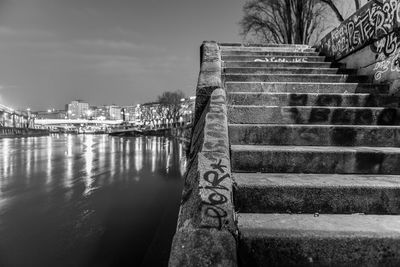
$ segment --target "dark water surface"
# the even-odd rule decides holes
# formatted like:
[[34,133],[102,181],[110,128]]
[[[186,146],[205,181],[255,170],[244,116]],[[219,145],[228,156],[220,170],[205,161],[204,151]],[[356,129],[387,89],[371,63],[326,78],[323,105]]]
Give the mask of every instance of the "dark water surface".
[[59,135],[57,136],[10,139],[0,139],[0,266],[166,266],[172,237],[175,230],[186,161],[182,145],[175,140],[159,137],[119,138],[102,135]]

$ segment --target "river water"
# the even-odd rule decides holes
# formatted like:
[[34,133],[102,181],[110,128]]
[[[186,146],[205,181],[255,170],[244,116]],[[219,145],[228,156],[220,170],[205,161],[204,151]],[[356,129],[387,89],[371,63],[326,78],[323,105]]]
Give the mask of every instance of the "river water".
[[55,135],[47,137],[0,139],[0,266],[166,266],[172,238],[175,230],[186,161],[184,147],[175,140],[162,137],[147,137],[127,138],[111,137],[104,135]]

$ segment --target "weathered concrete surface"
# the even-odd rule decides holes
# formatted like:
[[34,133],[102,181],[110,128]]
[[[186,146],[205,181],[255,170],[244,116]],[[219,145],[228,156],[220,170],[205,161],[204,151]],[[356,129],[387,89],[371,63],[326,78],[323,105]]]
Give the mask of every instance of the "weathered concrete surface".
[[225,55],[221,57],[223,61],[252,61],[279,62],[324,62],[326,57],[322,56],[287,56],[289,55],[272,57],[268,56],[248,55]]
[[268,74],[336,74],[340,71],[339,70],[338,68],[281,68],[277,68],[269,67],[271,68],[247,67],[239,67],[235,68],[224,68],[224,73],[229,74],[241,74],[246,73],[259,75]]
[[224,42],[226,43],[219,43],[219,44],[223,51],[233,49],[235,50],[242,49],[246,51],[249,50],[258,50],[275,49],[273,48],[280,49],[290,49],[291,51],[295,50],[298,51],[313,50],[314,52],[314,48],[312,48],[308,45],[300,44],[276,44],[272,43],[268,44],[252,43],[230,43]]
[[342,214],[355,213],[378,214],[400,214],[400,176],[382,175],[364,175],[312,174],[248,173],[234,173],[234,179],[237,184],[237,188],[234,193],[235,197],[235,208],[243,213],[312,213],[337,213]]
[[230,233],[211,229],[212,230],[204,229],[195,229],[197,230],[178,231],[174,237],[172,245],[172,249],[175,253],[170,255],[169,266],[219,266],[217,267],[233,266],[237,266],[236,245],[236,241]]
[[177,230],[175,234],[170,256],[169,266],[237,266],[236,251],[236,244],[237,230],[233,205],[231,170],[230,166],[226,98],[225,90],[221,89],[221,69],[219,48],[215,42],[205,42],[202,47],[202,61],[196,95],[196,103],[195,120],[189,154],[190,160],[188,169],[186,173],[181,205],[177,225]]
[[224,50],[220,53],[222,57],[227,56],[259,56],[263,57],[268,56],[274,57],[272,56],[299,56],[303,57],[308,56],[318,56],[319,52],[304,52],[288,51],[284,52],[280,51],[261,51],[231,50]]
[[370,76],[358,76],[342,74],[234,74],[226,73],[224,75],[224,79],[231,82],[311,82],[330,83],[337,82],[335,83],[354,82],[364,82],[362,83],[370,82]]
[[231,144],[268,145],[289,145],[308,146],[312,145],[321,146],[367,146],[374,147],[378,146],[385,147],[400,147],[400,126],[371,126],[361,125],[357,126],[351,125],[302,125],[290,124],[286,125],[266,124],[231,124],[229,127],[229,138]]
[[327,93],[323,94],[311,93],[307,94],[303,93],[279,93],[273,92],[269,93],[263,92],[233,92],[228,94],[228,103],[231,105],[246,105],[285,106],[319,106],[342,107],[399,107],[400,101],[400,97],[397,97],[385,94],[359,94],[349,93],[345,94]]
[[312,214],[306,215],[271,214],[241,214],[238,219],[241,236],[239,243],[239,255],[241,266],[400,266],[400,216],[348,215],[322,215],[316,216]]
[[257,124],[261,123],[274,124],[303,124],[336,125],[398,125],[400,122],[400,109],[396,108],[366,107],[332,107],[298,106],[262,106],[250,105],[248,106],[230,106],[228,110],[229,118],[229,123],[235,124],[246,123],[252,123]]
[[271,46],[274,44],[269,44],[268,46],[264,45],[254,46],[244,46],[240,47],[234,46],[225,46],[221,44],[219,44],[222,49],[223,54],[224,53],[230,51],[240,51],[247,52],[251,51],[258,52],[302,52],[306,53],[311,52],[316,52],[316,48],[312,48],[308,46],[306,47],[302,47],[298,46],[296,47],[290,46],[286,46],[286,47],[281,45],[277,46]]
[[[223,57],[223,76],[228,95],[228,113],[232,174],[235,181],[234,199],[239,218],[239,261],[242,266],[394,266],[400,265],[400,217],[393,214],[400,214],[400,145],[398,136],[400,127],[399,98],[388,95],[389,84],[372,85],[369,77],[359,77],[358,83],[349,83],[354,72],[342,70],[337,72],[349,75],[330,75],[331,70],[316,71],[310,68],[334,67],[343,68],[342,64],[309,63],[284,62],[284,52],[291,50],[296,53],[302,53],[294,46],[284,46],[279,57],[272,55],[254,61],[254,52],[243,47],[232,56]],[[367,213],[362,219],[343,215],[352,213]],[[319,215],[319,213],[340,213],[341,215]],[[304,212],[310,215],[290,215]],[[242,57],[249,61],[238,62]],[[391,214],[378,216],[370,214]],[[269,214],[278,212],[283,214]]]
[[379,85],[359,83],[334,83],[298,82],[234,82],[226,81],[225,85],[227,92],[277,92],[300,93],[360,93],[383,94],[388,93],[389,89],[389,85],[379,84]]
[[291,173],[319,173],[358,174],[400,174],[400,148],[386,147],[341,147],[319,146],[262,146],[240,145],[231,145],[231,163],[233,172],[258,172]]
[[247,67],[270,68],[284,68],[288,67],[297,68],[328,68],[332,66],[338,67],[330,62],[267,62],[263,62],[257,61],[259,62],[249,61],[226,61],[224,62],[223,63],[224,67],[229,68],[243,68]]
[[207,42],[203,42],[203,43],[200,49],[200,70],[196,92],[196,100],[195,107],[194,124],[196,124],[204,110],[209,100],[211,94],[214,90],[218,88],[222,88],[221,73],[221,57],[218,45],[216,42],[211,41]]

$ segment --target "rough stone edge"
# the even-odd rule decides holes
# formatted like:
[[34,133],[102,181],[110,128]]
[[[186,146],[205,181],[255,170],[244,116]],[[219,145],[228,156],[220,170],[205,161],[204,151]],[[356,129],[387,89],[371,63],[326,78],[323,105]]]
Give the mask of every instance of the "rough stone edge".
[[188,168],[186,174],[176,232],[173,239],[169,262],[169,266],[237,266],[237,222],[234,210],[232,193],[233,181],[231,175],[229,147],[226,96],[225,91],[222,87],[221,76],[221,57],[219,47],[216,42],[204,42],[201,47],[201,66],[196,93],[195,117],[190,148]]

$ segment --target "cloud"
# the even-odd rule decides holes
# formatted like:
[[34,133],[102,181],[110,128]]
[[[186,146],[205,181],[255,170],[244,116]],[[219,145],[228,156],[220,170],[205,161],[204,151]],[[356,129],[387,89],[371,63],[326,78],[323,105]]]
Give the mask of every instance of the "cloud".
[[0,35],[13,35],[17,33],[18,32],[8,27],[2,26],[0,26]]
[[122,40],[118,40],[96,39],[89,39],[87,40],[79,40],[75,42],[75,44],[88,48],[96,49],[121,50],[130,50],[141,51],[145,50],[148,51],[159,52],[164,51],[164,48],[158,46],[145,44],[138,44],[133,42]]
[[8,37],[14,37],[33,38],[54,37],[55,35],[54,33],[47,31],[44,30],[31,28],[32,29],[24,28],[13,28],[5,26],[0,26],[0,35],[4,35]]
[[4,91],[10,89],[15,89],[19,87],[14,85],[0,84],[0,91]]

